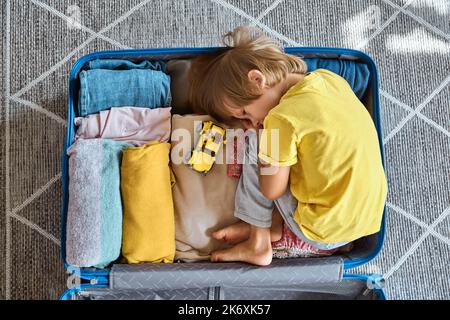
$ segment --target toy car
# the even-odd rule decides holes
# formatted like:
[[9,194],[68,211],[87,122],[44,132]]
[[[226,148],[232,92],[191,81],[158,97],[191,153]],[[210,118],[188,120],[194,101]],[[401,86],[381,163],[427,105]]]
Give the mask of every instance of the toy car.
[[216,160],[216,155],[222,144],[226,144],[225,135],[225,129],[215,124],[211,121],[202,122],[201,127],[198,131],[198,137],[187,164],[194,170],[201,173],[206,174],[211,170]]

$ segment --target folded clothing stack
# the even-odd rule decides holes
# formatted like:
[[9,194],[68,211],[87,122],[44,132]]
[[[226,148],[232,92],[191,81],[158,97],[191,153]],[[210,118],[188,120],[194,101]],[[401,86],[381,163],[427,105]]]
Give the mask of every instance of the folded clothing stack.
[[127,60],[91,60],[84,67],[80,75],[79,117],[75,119],[76,130],[75,141],[68,150],[69,160],[69,204],[67,217],[66,259],[69,264],[80,267],[105,267],[123,255],[123,260],[129,263],[148,262],[172,262],[175,253],[174,218],[171,188],[171,177],[168,161],[170,145],[168,141],[171,133],[170,80],[164,63],[145,61],[137,64]]
[[127,143],[112,140],[98,139],[85,140],[81,139],[68,148],[69,162],[69,200],[67,222],[66,253],[66,259],[69,264],[80,267],[92,266],[103,267],[119,257],[120,253],[122,233],[122,208],[120,188],[120,163],[123,149],[132,145]]

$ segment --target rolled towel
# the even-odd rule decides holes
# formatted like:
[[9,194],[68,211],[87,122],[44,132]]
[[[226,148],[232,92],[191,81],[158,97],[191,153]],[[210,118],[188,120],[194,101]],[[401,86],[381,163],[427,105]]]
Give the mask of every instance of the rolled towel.
[[81,138],[86,139],[99,138],[110,139],[127,142],[137,146],[143,145],[153,141],[167,142],[170,138],[171,122],[171,108],[160,108],[154,109],[130,107],[120,107],[102,111],[98,113],[84,117],[75,118],[75,125],[78,126],[75,139]]
[[143,69],[121,70],[93,69],[82,71],[79,76],[80,80],[80,86],[78,106],[78,116],[84,116],[114,107],[128,106],[154,108],[169,106],[171,101],[170,84],[170,76],[160,71]]
[[123,219],[122,262],[127,263],[156,262],[173,262],[175,251],[175,232],[174,213],[171,187],[173,182],[169,164],[169,156],[170,144],[153,142],[141,147],[133,147],[123,150],[123,159],[121,167],[121,187],[123,203]]
[[69,157],[69,199],[67,219],[66,256],[66,261],[71,265],[79,267],[104,267],[119,257],[122,237],[122,207],[120,189],[120,165],[122,149],[132,145],[123,142],[101,139],[93,139],[89,140],[79,139],[67,150]]

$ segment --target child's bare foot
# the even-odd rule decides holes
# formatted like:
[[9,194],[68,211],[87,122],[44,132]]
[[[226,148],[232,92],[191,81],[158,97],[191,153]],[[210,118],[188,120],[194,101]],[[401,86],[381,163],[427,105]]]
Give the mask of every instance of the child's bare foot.
[[250,225],[243,221],[241,221],[224,228],[212,233],[212,235],[215,239],[220,240],[232,245],[236,244],[248,239],[250,234]]
[[250,240],[246,240],[229,249],[222,250],[216,251],[211,254],[211,261],[216,262],[223,261],[221,262],[237,261],[246,262],[252,264],[263,266],[269,265],[272,260],[272,247],[270,243],[267,246],[256,249]]
[[[238,244],[232,248],[223,250],[216,251],[211,254],[211,262],[217,262],[221,261],[225,262],[236,261],[245,262],[261,266],[265,266],[270,264],[272,260],[272,248],[270,240],[270,233],[269,229],[265,229],[263,236],[252,236],[247,240]],[[260,230],[264,228],[256,228]]]
[[[217,240],[223,241],[229,244],[234,245],[239,243],[248,239],[250,235],[250,225],[243,221],[241,221],[236,223],[219,230],[212,233],[213,238]],[[273,215],[272,226],[270,229],[271,242],[274,242],[280,240],[282,236],[283,226],[283,220],[278,212],[275,213],[276,208]]]

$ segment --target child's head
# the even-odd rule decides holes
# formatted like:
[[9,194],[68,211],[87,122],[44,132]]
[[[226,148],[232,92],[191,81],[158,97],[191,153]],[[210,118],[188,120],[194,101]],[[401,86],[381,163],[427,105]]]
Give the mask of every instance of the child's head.
[[290,73],[305,74],[307,65],[298,57],[283,53],[276,42],[248,27],[238,27],[232,32],[227,33],[223,38],[226,48],[212,54],[201,55],[194,60],[190,74],[189,98],[192,105],[204,111],[219,121],[230,123],[237,118],[241,120],[249,126],[259,126],[271,108],[277,105],[281,97],[277,87]]

